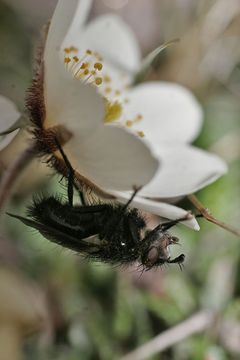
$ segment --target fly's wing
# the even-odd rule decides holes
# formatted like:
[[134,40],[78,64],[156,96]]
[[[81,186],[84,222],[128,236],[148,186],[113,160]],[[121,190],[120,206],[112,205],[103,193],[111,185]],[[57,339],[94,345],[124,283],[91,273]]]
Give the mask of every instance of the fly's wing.
[[93,244],[87,242],[82,239],[77,238],[66,232],[58,230],[52,226],[46,225],[41,223],[15,214],[7,213],[10,216],[19,220],[24,223],[24,224],[37,230],[46,238],[50,241],[69,249],[82,253],[87,254],[91,254],[91,253],[99,250],[99,246],[95,243]]

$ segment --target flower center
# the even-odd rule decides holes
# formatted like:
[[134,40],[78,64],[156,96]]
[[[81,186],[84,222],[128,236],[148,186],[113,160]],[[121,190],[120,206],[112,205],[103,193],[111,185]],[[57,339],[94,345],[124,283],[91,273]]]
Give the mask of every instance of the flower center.
[[[131,128],[143,119],[142,115],[138,114],[132,118],[128,119],[124,118],[123,113],[123,106],[129,102],[129,99],[123,95],[129,87],[129,79],[122,73],[117,74],[117,79],[115,73],[111,75],[111,71],[104,68],[103,59],[100,54],[89,49],[87,49],[80,57],[78,48],[74,46],[64,48],[64,62],[67,70],[72,74],[74,78],[80,80],[84,83],[99,87],[99,91],[105,99],[105,112],[104,123],[108,124],[121,119],[121,125],[127,128]],[[135,134],[140,137],[144,137],[143,131],[134,130]]]
[[106,99],[105,112],[105,116],[104,123],[109,123],[113,122],[121,117],[122,113],[122,105],[117,101],[116,101],[112,103],[107,100]]

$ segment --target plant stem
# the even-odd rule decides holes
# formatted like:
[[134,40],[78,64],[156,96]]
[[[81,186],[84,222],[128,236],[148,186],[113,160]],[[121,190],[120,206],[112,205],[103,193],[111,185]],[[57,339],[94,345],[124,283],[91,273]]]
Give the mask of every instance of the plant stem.
[[214,319],[214,314],[211,312],[206,310],[202,310],[192,316],[188,319],[166,331],[160,334],[145,344],[141,346],[132,352],[124,356],[119,360],[142,360],[150,358],[151,356],[164,350],[185,339],[194,334],[202,331],[208,328],[213,323]]
[[20,154],[6,170],[1,179],[0,184],[0,210],[2,209],[11,192],[13,187],[17,180],[19,176],[22,172],[27,166],[33,158],[35,154],[35,143],[33,143],[21,153]]
[[199,201],[195,195],[192,194],[188,196],[188,198],[190,201],[200,213],[206,220],[215,224],[219,226],[237,236],[240,237],[240,230],[235,228],[230,225],[223,222],[215,218],[205,206]]

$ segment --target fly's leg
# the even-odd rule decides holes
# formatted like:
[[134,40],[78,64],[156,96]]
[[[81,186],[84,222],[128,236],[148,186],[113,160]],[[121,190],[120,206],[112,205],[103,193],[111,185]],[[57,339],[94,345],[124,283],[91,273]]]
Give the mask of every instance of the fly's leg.
[[168,259],[167,262],[168,263],[177,263],[182,271],[184,260],[185,260],[185,256],[186,255],[182,254],[177,257],[171,260],[172,259]]
[[[67,190],[68,196],[69,205],[72,206],[73,206],[73,197],[74,179],[74,170],[71,164],[61,146],[58,140],[55,137],[55,142],[58,149],[68,169],[68,186]],[[86,205],[83,193],[80,190],[79,193],[80,199],[83,205]]]
[[141,189],[141,187],[134,187],[134,191],[131,197],[125,205],[123,206],[122,211],[124,213],[131,203],[137,194]]
[[192,216],[190,212],[188,213],[183,217],[175,220],[172,220],[158,225],[155,229],[158,230],[162,230],[164,232],[166,231],[180,222],[188,220],[189,220],[193,217]]

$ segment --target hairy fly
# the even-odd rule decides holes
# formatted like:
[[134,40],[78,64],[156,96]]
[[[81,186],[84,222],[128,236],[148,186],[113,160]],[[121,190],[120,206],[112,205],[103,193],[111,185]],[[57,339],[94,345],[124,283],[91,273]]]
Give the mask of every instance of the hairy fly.
[[90,205],[85,203],[84,193],[80,193],[82,205],[73,205],[74,170],[57,140],[56,141],[57,146],[69,170],[68,179],[68,202],[63,202],[58,198],[53,196],[34,199],[33,203],[29,208],[27,213],[28,217],[24,217],[8,213],[11,216],[18,219],[28,226],[36,229],[48,240],[64,247],[75,251],[90,259],[117,265],[129,265],[137,261],[147,270],[168,263],[179,263],[180,269],[185,257],[183,253],[175,258],[171,259],[170,254],[170,245],[178,243],[178,238],[171,235],[168,231],[171,227],[182,221],[187,220],[188,217],[166,222],[158,225],[152,230],[148,229],[146,221],[138,209],[129,207],[138,190],[136,189],[127,204],[123,205],[118,203],[108,204],[94,204]]

